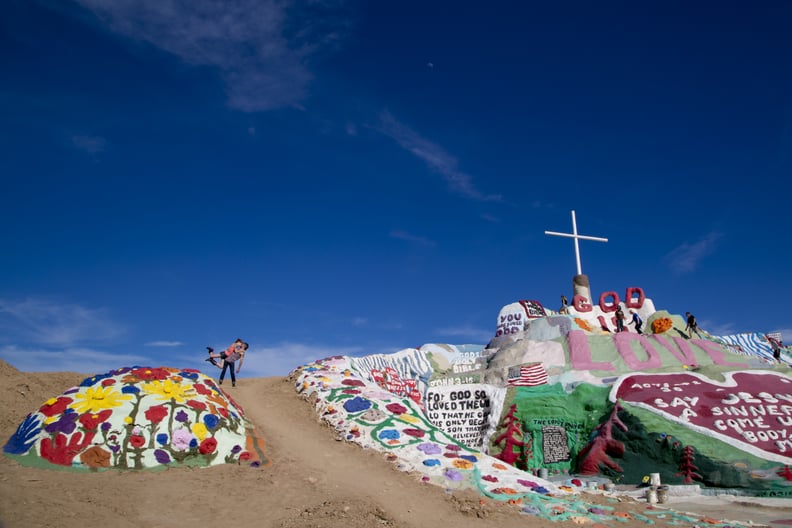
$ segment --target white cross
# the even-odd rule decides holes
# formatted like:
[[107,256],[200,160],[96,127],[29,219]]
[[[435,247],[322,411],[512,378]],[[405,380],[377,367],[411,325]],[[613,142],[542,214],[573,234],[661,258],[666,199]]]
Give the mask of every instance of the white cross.
[[576,222],[575,211],[570,212],[572,216],[573,234],[545,231],[545,235],[552,235],[565,237],[569,237],[574,239],[577,268],[577,274],[582,275],[579,247],[578,239],[580,239],[604,242],[608,242],[608,238],[603,238],[579,235],[578,236]]

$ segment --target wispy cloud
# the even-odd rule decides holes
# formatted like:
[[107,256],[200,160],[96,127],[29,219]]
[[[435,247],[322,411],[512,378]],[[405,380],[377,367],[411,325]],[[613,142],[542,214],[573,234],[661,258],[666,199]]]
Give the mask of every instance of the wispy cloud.
[[0,326],[7,339],[16,339],[38,344],[68,347],[84,343],[97,343],[116,338],[124,334],[126,330],[122,325],[112,320],[104,309],[94,309],[72,304],[60,304],[44,299],[29,298],[22,301],[15,301],[0,299]]
[[111,30],[127,37],[146,42],[178,57],[186,63],[218,69],[225,83],[229,107],[248,112],[260,111],[291,106],[299,106],[308,93],[308,87],[313,78],[307,64],[319,51],[337,45],[346,29],[347,23],[340,8],[344,2],[331,1],[299,3],[294,0],[229,0],[221,2],[213,0],[76,0],[79,4],[90,10]]
[[168,341],[162,340],[164,341],[153,341],[145,343],[144,346],[151,347],[177,347],[185,345],[180,341]]
[[152,362],[140,355],[114,353],[88,348],[76,347],[57,350],[48,349],[43,347],[25,347],[14,345],[7,345],[0,348],[0,358],[19,370],[25,372],[48,372],[63,371],[83,373],[87,375],[92,375],[131,365],[148,365]]
[[688,273],[694,271],[698,266],[701,260],[714,252],[717,247],[718,241],[722,238],[722,234],[715,232],[707,234],[702,240],[691,244],[685,243],[677,247],[667,254],[664,259],[673,272],[679,275]]
[[446,181],[452,190],[468,198],[481,201],[499,201],[503,198],[499,195],[486,195],[477,189],[471,176],[458,169],[458,162],[456,158],[448,153],[441,147],[423,137],[409,127],[395,119],[389,112],[385,111],[380,114],[380,126],[378,130],[398,143],[401,147],[421,160],[433,171],[441,175]]
[[405,231],[395,229],[390,231],[390,237],[402,240],[415,244],[426,247],[432,247],[437,246],[435,242],[427,238],[411,234]]
[[372,353],[359,346],[351,347],[337,347],[318,344],[314,345],[304,343],[288,342],[283,342],[273,346],[251,345],[245,358],[242,372],[246,372],[247,376],[255,377],[270,376],[284,376],[296,368],[320,359],[333,356],[357,356]]
[[435,334],[446,337],[450,337],[461,338],[471,340],[475,344],[485,344],[489,342],[494,335],[494,331],[480,328],[476,328],[469,326],[459,326],[457,327],[448,327],[439,329],[435,331]]
[[105,138],[98,136],[74,135],[70,139],[74,147],[87,153],[92,154],[97,154],[105,150],[107,146],[107,141]]

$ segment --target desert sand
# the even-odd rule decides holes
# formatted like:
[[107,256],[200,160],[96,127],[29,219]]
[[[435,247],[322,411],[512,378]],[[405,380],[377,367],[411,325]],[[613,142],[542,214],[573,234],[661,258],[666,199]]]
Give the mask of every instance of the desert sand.
[[[336,439],[338,434],[318,420],[311,405],[296,392],[290,378],[244,378],[228,390],[263,436],[270,464],[257,468],[233,464],[197,469],[175,467],[161,471],[106,471],[83,473],[26,467],[7,457],[0,455],[0,528],[35,527],[77,528],[87,525],[110,525],[117,528],[146,526],[191,527],[212,523],[238,527],[317,528],[354,528],[373,527],[414,528],[430,526],[523,527],[571,526],[572,522],[554,522],[521,513],[519,507],[486,499],[473,492],[448,493],[442,488],[421,482],[420,477],[399,471],[383,455]],[[22,373],[0,360],[0,444],[4,444],[27,414],[39,408],[44,401],[81,382],[88,375],[68,372],[50,373]],[[780,526],[792,517],[789,500],[741,500],[711,498],[676,498],[668,506],[712,517]],[[653,507],[644,501],[595,493],[585,495],[585,500],[627,512],[644,513]],[[648,525],[632,518],[618,525],[628,528]]]

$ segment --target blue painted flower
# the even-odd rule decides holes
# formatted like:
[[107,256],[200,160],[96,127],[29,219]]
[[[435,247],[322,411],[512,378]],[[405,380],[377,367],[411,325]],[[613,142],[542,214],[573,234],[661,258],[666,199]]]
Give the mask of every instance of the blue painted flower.
[[178,375],[184,378],[193,380],[197,380],[198,378],[198,373],[196,372],[192,372],[181,371]]
[[354,413],[367,410],[371,407],[371,403],[369,400],[359,397],[355,397],[346,401],[343,406],[345,410],[349,413]]
[[137,394],[140,392],[140,388],[138,386],[134,385],[127,385],[122,388],[122,393],[125,394]]
[[85,379],[81,382],[80,386],[84,387],[91,386],[105,379],[112,377],[112,374],[108,373],[96,375]]
[[461,455],[459,458],[475,463],[478,460],[476,456],[472,455]]
[[156,442],[161,445],[165,445],[167,444],[169,439],[169,435],[166,433],[160,433],[156,435]]
[[155,459],[162,464],[167,464],[171,462],[171,458],[167,452],[161,449],[154,450]]
[[219,421],[219,417],[216,415],[206,413],[208,414],[204,414],[203,419],[204,424],[209,430],[213,429],[218,426]]
[[395,429],[385,429],[379,433],[379,438],[384,440],[387,439],[397,439],[401,436],[400,435],[399,431]]
[[438,466],[442,463],[439,460],[435,459],[428,459],[423,461],[423,464],[430,467],[434,466]]
[[198,439],[193,437],[190,442],[189,445],[190,448],[194,448],[198,446]]
[[20,455],[28,452],[35,442],[35,438],[40,431],[40,422],[37,416],[31,412],[19,426],[14,434],[3,448],[3,452],[9,454]]

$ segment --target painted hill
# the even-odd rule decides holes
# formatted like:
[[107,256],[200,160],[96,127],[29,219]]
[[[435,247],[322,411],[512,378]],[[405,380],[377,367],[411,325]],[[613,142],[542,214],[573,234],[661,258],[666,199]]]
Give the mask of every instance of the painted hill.
[[[521,301],[505,306],[498,315],[495,336],[487,346],[431,344],[386,355],[329,358],[295,369],[296,389],[314,401],[319,415],[339,431],[340,438],[392,454],[404,469],[423,472],[424,479],[445,487],[473,487],[490,497],[525,500],[533,491],[575,491],[571,481],[591,480],[596,483],[641,484],[650,473],[658,473],[665,484],[698,484],[705,487],[736,488],[753,495],[786,496],[792,493],[792,380],[787,363],[773,361],[770,341],[763,335],[714,336],[702,331],[689,337],[684,317],[657,310],[640,288],[628,288],[623,302],[615,292],[605,292],[593,307],[579,294],[564,314],[545,309],[538,301]],[[629,328],[617,333],[614,313],[619,306],[625,314],[634,311],[645,321],[642,335]]]

